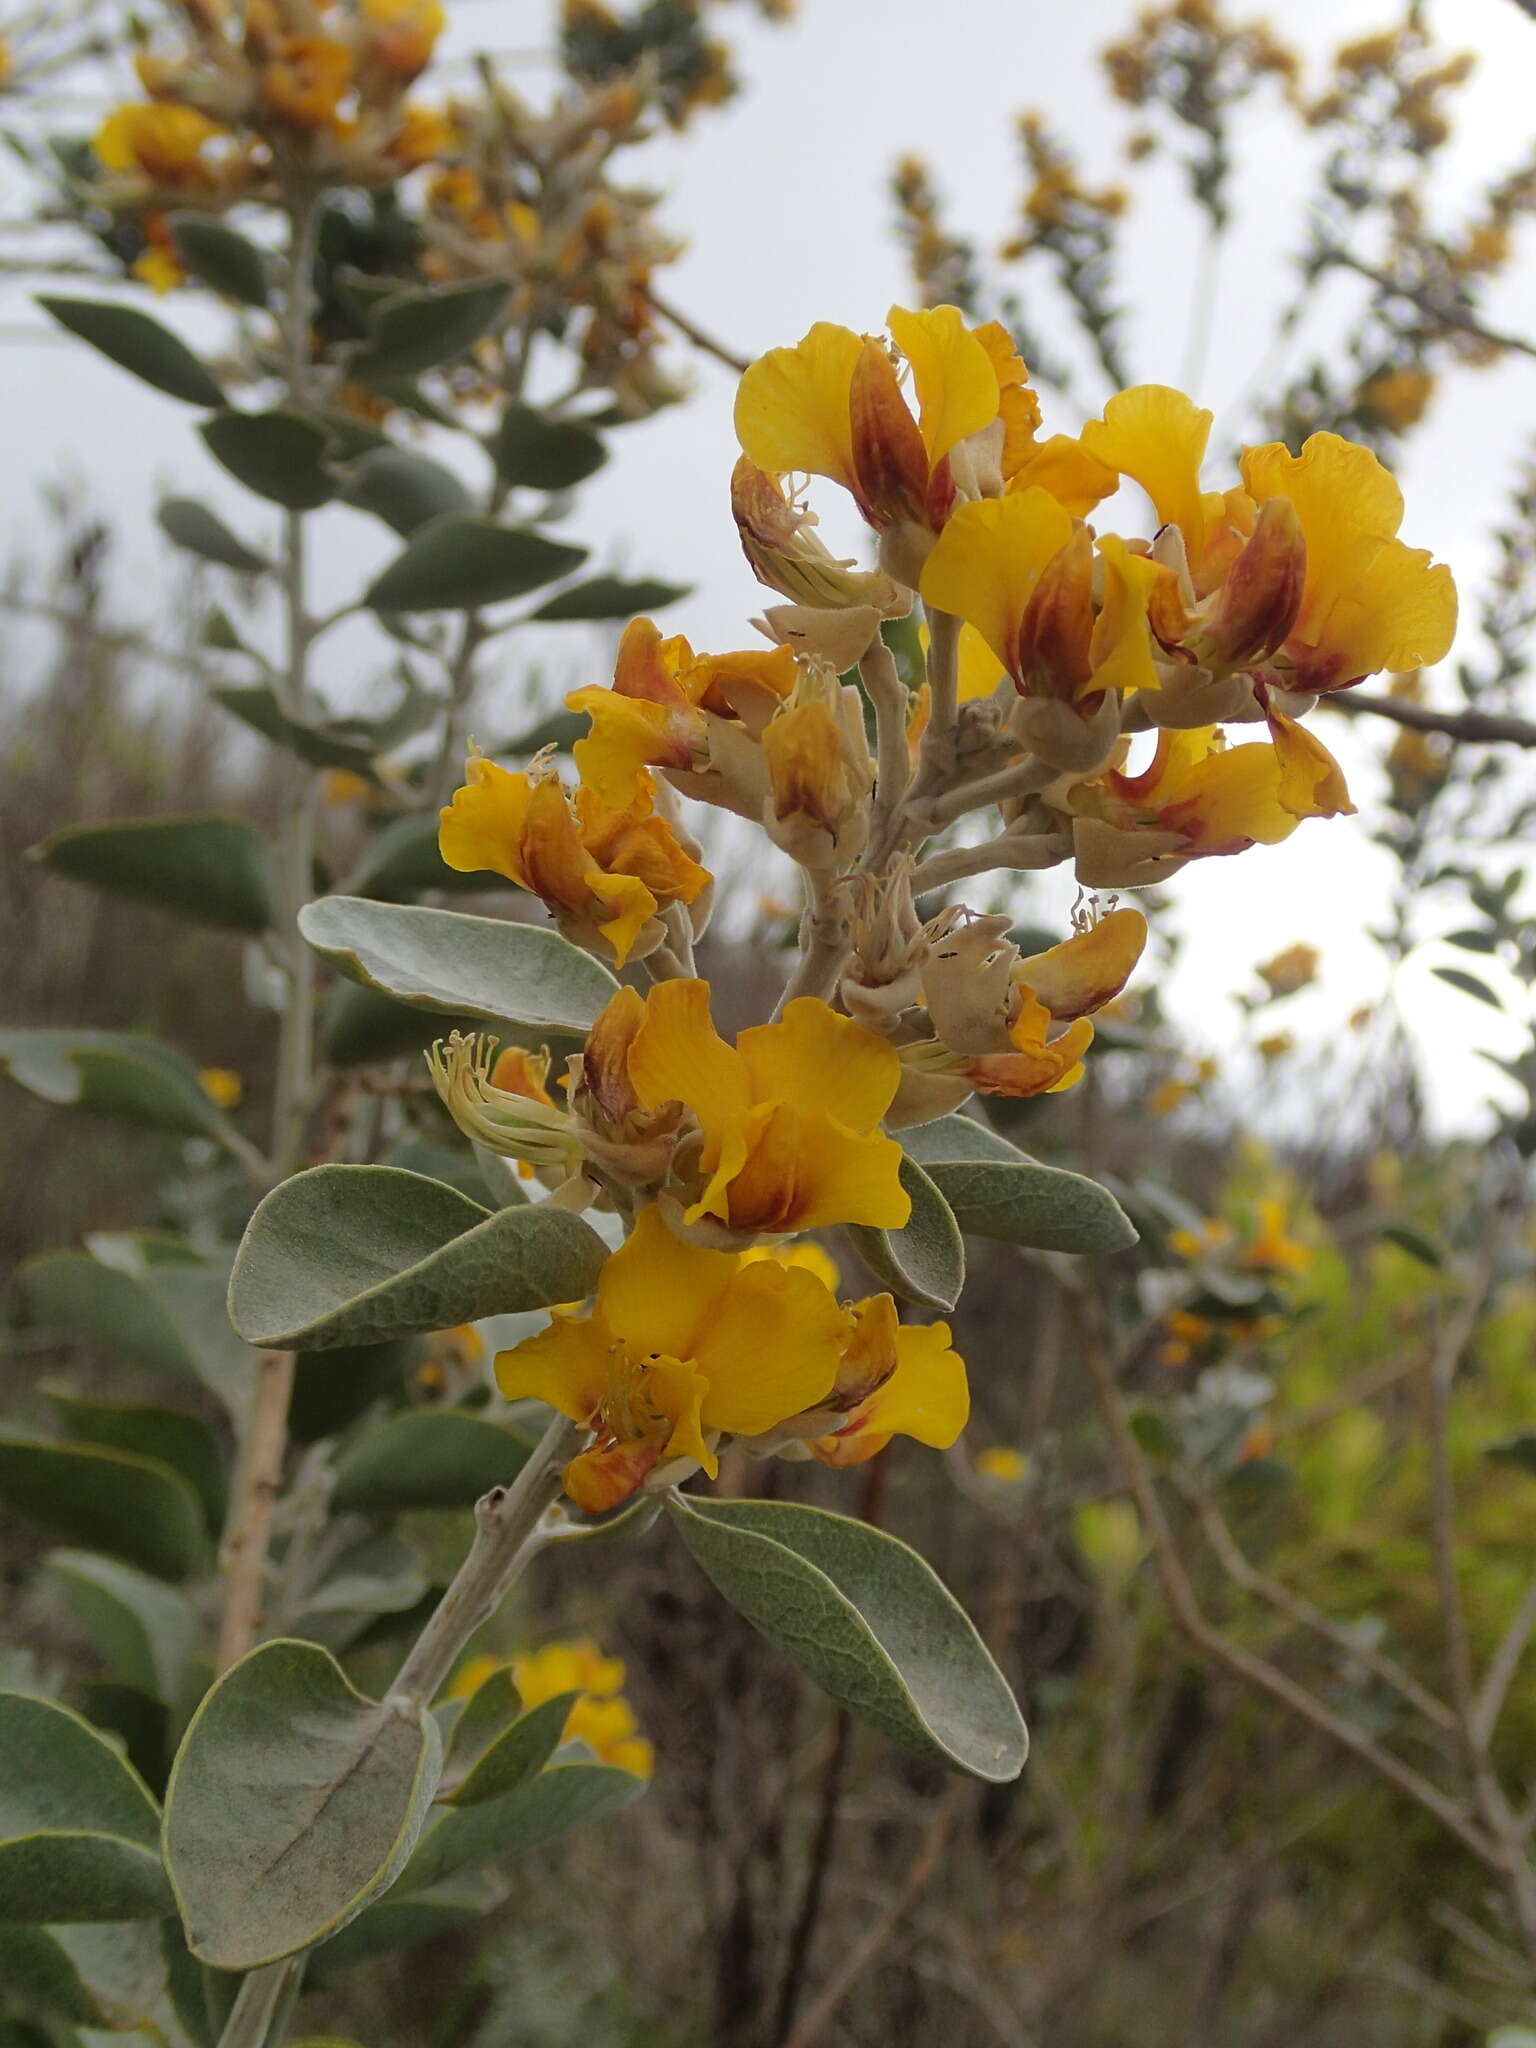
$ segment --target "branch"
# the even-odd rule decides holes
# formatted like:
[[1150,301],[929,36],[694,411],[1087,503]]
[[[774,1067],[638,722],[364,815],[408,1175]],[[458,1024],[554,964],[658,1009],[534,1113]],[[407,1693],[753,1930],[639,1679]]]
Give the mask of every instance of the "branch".
[[644,287],[644,296],[653,309],[695,347],[718,361],[739,376],[744,374],[751,365],[751,359],[739,355],[712,337],[668,300],[661,297],[651,287]]
[[1319,700],[1327,708],[1350,714],[1375,714],[1415,731],[1430,732],[1465,741],[1510,744],[1525,748],[1536,747],[1536,723],[1513,715],[1466,710],[1456,711],[1439,709],[1389,697],[1383,697],[1352,691],[1334,693]]
[[1536,344],[1524,338],[1488,328],[1465,310],[1438,300],[1428,291],[1408,284],[1340,249],[1326,251],[1326,264],[1347,269],[1373,284],[1383,293],[1413,305],[1428,318],[1441,326],[1465,333],[1505,350],[1536,358]]
[[1254,1566],[1241,1550],[1214,1500],[1192,1484],[1182,1488],[1220,1565],[1234,1582],[1334,1645],[1373,1674],[1443,1732],[1455,1732],[1458,1720],[1449,1706],[1425,1688],[1392,1659],[1359,1642],[1344,1627]]
[[216,1655],[216,1671],[221,1674],[252,1649],[262,1617],[267,1560],[275,1502],[280,1488],[286,1437],[286,1421],[294,1373],[294,1354],[285,1350],[262,1353],[242,1453],[241,1479],[232,1508],[223,1547],[225,1590]]
[[1506,1876],[1504,1856],[1462,1808],[1431,1783],[1266,1660],[1236,1646],[1208,1621],[1199,1605],[1159,1499],[1152,1471],[1132,1430],[1098,1325],[1096,1304],[1081,1294],[1071,1297],[1080,1344],[1123,1482],[1137,1503],[1152,1550],[1156,1571],[1175,1624],[1196,1649],[1287,1708],[1291,1713],[1369,1767],[1429,1815],[1487,1869]]

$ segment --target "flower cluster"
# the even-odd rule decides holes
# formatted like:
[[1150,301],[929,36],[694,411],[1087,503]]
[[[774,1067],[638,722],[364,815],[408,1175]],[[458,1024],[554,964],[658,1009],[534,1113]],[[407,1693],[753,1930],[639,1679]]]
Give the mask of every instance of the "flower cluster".
[[[1072,862],[1085,889],[1136,886],[1352,808],[1338,766],[1300,720],[1318,695],[1444,654],[1456,619],[1450,573],[1397,538],[1403,500],[1375,456],[1332,435],[1246,450],[1237,483],[1207,492],[1201,470],[1212,416],[1160,385],[1124,390],[1076,436],[1043,434],[1039,403],[1008,335],[945,307],[890,315],[891,342],[827,325],[759,360],[741,379],[732,508],[751,569],[775,594],[759,649],[711,656],[639,619],[624,631],[611,686],[584,686],[566,700],[589,720],[568,789],[545,757],[514,773],[478,757],[442,818],[440,846],[451,867],[496,873],[541,897],[566,936],[619,967],[642,962],[650,988],[620,987],[552,1090],[547,1056],[455,1036],[431,1055],[438,1093],[477,1143],[523,1162],[564,1206],[614,1210],[630,1227],[595,1293],[496,1362],[503,1393],[545,1401],[591,1433],[565,1474],[567,1496],[592,1512],[716,1462],[721,1439],[841,1465],[873,1455],[896,1432],[947,1447],[963,1427],[969,1398],[945,1325],[902,1327],[890,1295],[841,1304],[823,1254],[794,1240],[839,1224],[900,1231],[911,1213],[897,1132],[959,1110],[971,1096],[1036,1097],[1077,1081],[1101,1011],[1125,989],[1148,935],[1139,909],[1088,905],[1062,942],[1024,957],[1004,915],[980,915],[949,893],[967,875]],[[799,868],[805,893],[799,956],[775,1018],[723,1039],[693,961],[714,893],[679,795],[752,819]],[[798,481],[813,474],[845,487],[876,537],[871,567],[840,559],[822,542]],[[920,600],[926,616],[926,680],[903,682],[881,630]],[[1151,537],[1123,538],[1090,519],[1126,479],[1142,487],[1157,517]],[[997,836],[933,851],[952,826],[991,811]],[[1263,736],[1229,745],[1227,725],[1259,727]],[[1153,748],[1139,766],[1127,757],[1138,734]]]
[[[591,1639],[554,1640],[537,1650],[521,1652],[510,1661],[510,1675],[522,1709],[526,1712],[562,1695],[577,1694],[562,1732],[562,1741],[582,1743],[599,1761],[648,1780],[654,1770],[654,1745],[641,1733],[634,1713],[623,1693],[626,1674],[623,1660],[605,1655]],[[467,1702],[488,1680],[497,1679],[507,1667],[497,1656],[486,1654],[471,1659],[455,1676],[449,1697]]]

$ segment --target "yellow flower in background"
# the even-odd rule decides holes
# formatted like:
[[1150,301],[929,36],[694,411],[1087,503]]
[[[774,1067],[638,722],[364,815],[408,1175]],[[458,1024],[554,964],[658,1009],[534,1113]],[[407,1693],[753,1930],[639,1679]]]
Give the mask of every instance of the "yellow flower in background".
[[236,1108],[243,1098],[244,1090],[242,1077],[234,1070],[222,1067],[212,1066],[198,1069],[198,1078],[209,1097],[222,1111]]
[[1297,942],[1257,967],[1255,971],[1268,988],[1271,998],[1278,999],[1296,992],[1312,983],[1316,979],[1320,957],[1316,948],[1304,942]]
[[[279,35],[270,43],[270,53],[260,67],[259,80],[262,102],[269,120],[302,130],[337,130],[341,127],[340,107],[354,85],[354,57],[351,48],[339,40],[318,35]],[[247,11],[248,32],[254,7]]]
[[606,1656],[590,1638],[553,1641],[538,1650],[520,1653],[511,1660],[511,1672],[522,1705],[527,1710],[563,1693],[575,1691],[597,1698],[609,1698],[622,1691],[626,1673],[622,1659]]
[[901,1325],[892,1296],[885,1294],[850,1305],[848,1334],[839,1363],[832,1404],[847,1415],[838,1428],[811,1441],[812,1454],[823,1464],[840,1468],[863,1463],[882,1452],[894,1435],[903,1434],[934,1448],[947,1449],[957,1440],[969,1417],[969,1394],[964,1363],[953,1349],[947,1324]]
[[489,1679],[508,1669],[523,1713],[564,1694],[579,1693],[562,1730],[562,1741],[581,1740],[601,1762],[649,1779],[654,1769],[654,1746],[640,1734],[635,1715],[622,1694],[626,1673],[622,1659],[605,1656],[592,1640],[585,1638],[553,1641],[536,1650],[518,1653],[509,1661],[490,1653],[475,1657],[461,1666],[447,1692],[450,1699],[468,1701]]
[[1338,690],[1378,670],[1407,670],[1437,662],[1449,651],[1457,625],[1457,596],[1450,569],[1396,538],[1404,511],[1403,493],[1372,452],[1331,433],[1316,433],[1307,439],[1298,457],[1278,442],[1248,449],[1240,462],[1244,483],[1257,503],[1282,495],[1293,504],[1306,544],[1306,575],[1300,611],[1284,650],[1298,691]]
[[398,82],[409,84],[426,68],[447,19],[440,0],[360,0],[360,14],[370,30],[370,54]]
[[840,1283],[840,1273],[836,1262],[824,1248],[808,1239],[792,1243],[752,1246],[739,1255],[745,1264],[768,1260],[784,1266],[806,1270],[822,1281],[834,1293]]
[[1255,1233],[1244,1243],[1240,1263],[1249,1268],[1294,1274],[1300,1274],[1309,1270],[1313,1262],[1313,1253],[1309,1247],[1288,1234],[1286,1227],[1286,1205],[1278,1199],[1266,1198],[1257,1203]]
[[1205,1221],[1197,1228],[1180,1226],[1169,1232],[1168,1247],[1179,1257],[1187,1261],[1195,1261],[1228,1244],[1232,1236],[1231,1226],[1222,1219],[1214,1218]]
[[668,980],[649,990],[645,1016],[629,1052],[629,1074],[641,1102],[654,1110],[675,1101],[695,1113],[701,1136],[695,1171],[697,1190],[684,1213],[687,1225],[710,1219],[734,1232],[780,1235],[846,1222],[898,1229],[908,1220],[911,1202],[900,1184],[901,1147],[877,1129],[901,1079],[899,1055],[887,1041],[813,997],[793,1000],[779,1021],[742,1030],[733,1048],[720,1037],[711,1018],[709,985],[701,980]]
[[975,1457],[975,1470],[984,1477],[999,1484],[1011,1487],[1021,1485],[1028,1476],[1030,1467],[1025,1455],[1013,1447],[1004,1445],[991,1445],[982,1449]]
[[556,916],[604,938],[621,966],[666,904],[693,902],[710,883],[710,874],[684,851],[668,823],[654,812],[652,781],[645,775],[627,806],[614,807],[584,783],[571,794],[553,772],[513,773],[475,754],[466,764],[467,781],[441,814],[439,845],[445,864],[460,872],[494,871],[539,896]]
[[101,166],[108,171],[135,174],[157,185],[175,187],[208,183],[212,175],[202,153],[210,142],[227,136],[229,131],[191,107],[160,103],[130,103],[119,106],[103,121],[92,140],[92,150]]
[[497,1380],[507,1399],[539,1399],[592,1431],[596,1441],[567,1465],[563,1481],[568,1498],[589,1512],[602,1512],[629,1497],[662,1464],[682,1460],[715,1475],[719,1467],[709,1440],[720,1433],[761,1436],[803,1411],[818,1407],[833,1388],[846,1336],[846,1316],[827,1287],[810,1270],[687,1245],[670,1230],[654,1204],[640,1211],[633,1233],[603,1267],[590,1314],[554,1316],[547,1329],[496,1358]]

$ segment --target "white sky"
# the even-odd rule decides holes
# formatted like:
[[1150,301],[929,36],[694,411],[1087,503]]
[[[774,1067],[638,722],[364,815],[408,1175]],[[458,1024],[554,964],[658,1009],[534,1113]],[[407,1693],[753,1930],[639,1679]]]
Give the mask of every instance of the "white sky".
[[[717,13],[749,88],[734,105],[630,159],[635,174],[668,191],[664,217],[689,246],[666,280],[670,296],[741,354],[796,339],[818,318],[873,330],[909,289],[886,195],[891,162],[909,148],[928,156],[954,225],[990,244],[1007,232],[1019,189],[1011,116],[1023,105],[1038,105],[1083,154],[1096,182],[1125,176],[1115,152],[1125,125],[1104,94],[1094,56],[1132,17],[1123,0],[949,0],[803,0],[796,24],[769,30],[744,6]],[[1322,947],[1327,988],[1277,1010],[1274,1022],[1320,1031],[1383,991],[1386,965],[1365,929],[1380,918],[1391,865],[1367,837],[1380,786],[1351,727],[1327,717],[1318,728],[1349,769],[1360,818],[1305,824],[1285,846],[1195,864],[1171,886],[1186,946],[1167,993],[1171,1011],[1212,1048],[1236,1043],[1235,989],[1251,985],[1251,965],[1299,938]],[[33,484],[66,475],[87,479],[92,496],[121,527],[116,588],[127,616],[154,625],[154,578],[167,573],[149,516],[168,486],[203,495],[248,534],[271,528],[270,509],[244,496],[201,450],[188,410],[143,388],[82,348],[47,341],[19,283],[1,289],[9,482],[0,545],[25,550],[37,524]],[[665,620],[704,647],[744,646],[763,595],[740,560],[727,505],[732,377],[702,360],[692,402],[614,436],[612,459],[571,525],[601,559],[698,586]],[[1449,560],[1473,592],[1514,463],[1536,429],[1536,361],[1515,359],[1452,388],[1405,464],[1406,538]],[[1304,178],[1294,156],[1295,127],[1261,97],[1246,110],[1236,214],[1207,372],[1194,396],[1217,411],[1216,438],[1244,430],[1232,415],[1293,279],[1276,258]],[[1510,0],[1441,0],[1430,15],[1447,40],[1480,53],[1462,132],[1447,159],[1451,197],[1475,190],[1529,148],[1536,28]],[[1124,238],[1131,366],[1136,377],[1179,382],[1200,230],[1167,163],[1138,166]],[[1430,951],[1408,964],[1398,992],[1425,1047],[1436,1107],[1458,1125],[1474,1117],[1492,1071],[1463,1048],[1511,1043],[1490,1013],[1429,974]],[[1390,0],[1283,0],[1268,17],[1312,58],[1393,16]],[[550,16],[518,0],[450,0],[449,59],[476,47],[527,51]],[[335,508],[321,515],[322,601],[339,601],[390,551],[373,521]],[[1495,325],[1536,327],[1536,237],[1489,302]],[[345,707],[368,683],[367,642],[338,635],[321,680]],[[584,660],[568,628],[555,659],[596,680],[603,652],[595,637]],[[1032,317],[1054,340],[1064,329],[1041,300]],[[187,331],[209,338],[218,327],[200,312]],[[1047,426],[1076,429],[1077,418],[1048,415]],[[1065,910],[1069,888],[1039,896]],[[1105,393],[1083,382],[1095,410]]]

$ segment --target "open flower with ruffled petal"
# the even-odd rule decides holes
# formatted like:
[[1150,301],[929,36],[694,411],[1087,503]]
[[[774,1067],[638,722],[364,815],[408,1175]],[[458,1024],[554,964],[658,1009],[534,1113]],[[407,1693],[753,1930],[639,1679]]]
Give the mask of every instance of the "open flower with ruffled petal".
[[699,980],[671,980],[652,987],[628,1056],[629,1074],[640,1102],[654,1110],[675,1102],[692,1112],[697,1126],[696,1150],[681,1143],[674,1169],[677,1221],[741,1241],[846,1223],[898,1229],[909,1219],[910,1200],[900,1183],[901,1148],[878,1129],[901,1078],[897,1053],[884,1039],[812,997],[790,1001],[779,1021],[742,1030],[734,1047],[721,1038],[711,1021],[709,984]]
[[511,772],[473,754],[466,765],[467,780],[441,814],[439,845],[444,863],[459,872],[491,871],[540,896],[560,923],[578,940],[602,939],[618,963],[655,945],[663,934],[658,913],[671,902],[691,903],[709,887],[711,875],[683,849],[669,823],[655,812],[653,779],[642,774],[625,806],[614,806],[585,783],[570,793],[553,771]]
[[846,1315],[822,1280],[805,1268],[744,1258],[681,1241],[652,1204],[641,1210],[631,1237],[603,1266],[591,1312],[555,1315],[546,1329],[496,1358],[497,1382],[508,1399],[540,1399],[591,1431],[594,1441],[565,1467],[564,1484],[568,1498],[590,1513],[614,1507],[664,1467],[675,1478],[696,1467],[713,1475],[719,1470],[714,1446],[721,1434],[763,1436],[799,1413],[821,1406],[833,1389],[847,1333]]
[[970,1404],[966,1370],[945,1323],[901,1325],[891,1295],[883,1294],[850,1306],[850,1327],[834,1386],[834,1403],[843,1415],[836,1428],[810,1441],[811,1454],[826,1466],[845,1467],[863,1463],[877,1455],[899,1433],[936,1449],[946,1449],[955,1443],[968,1421]]

